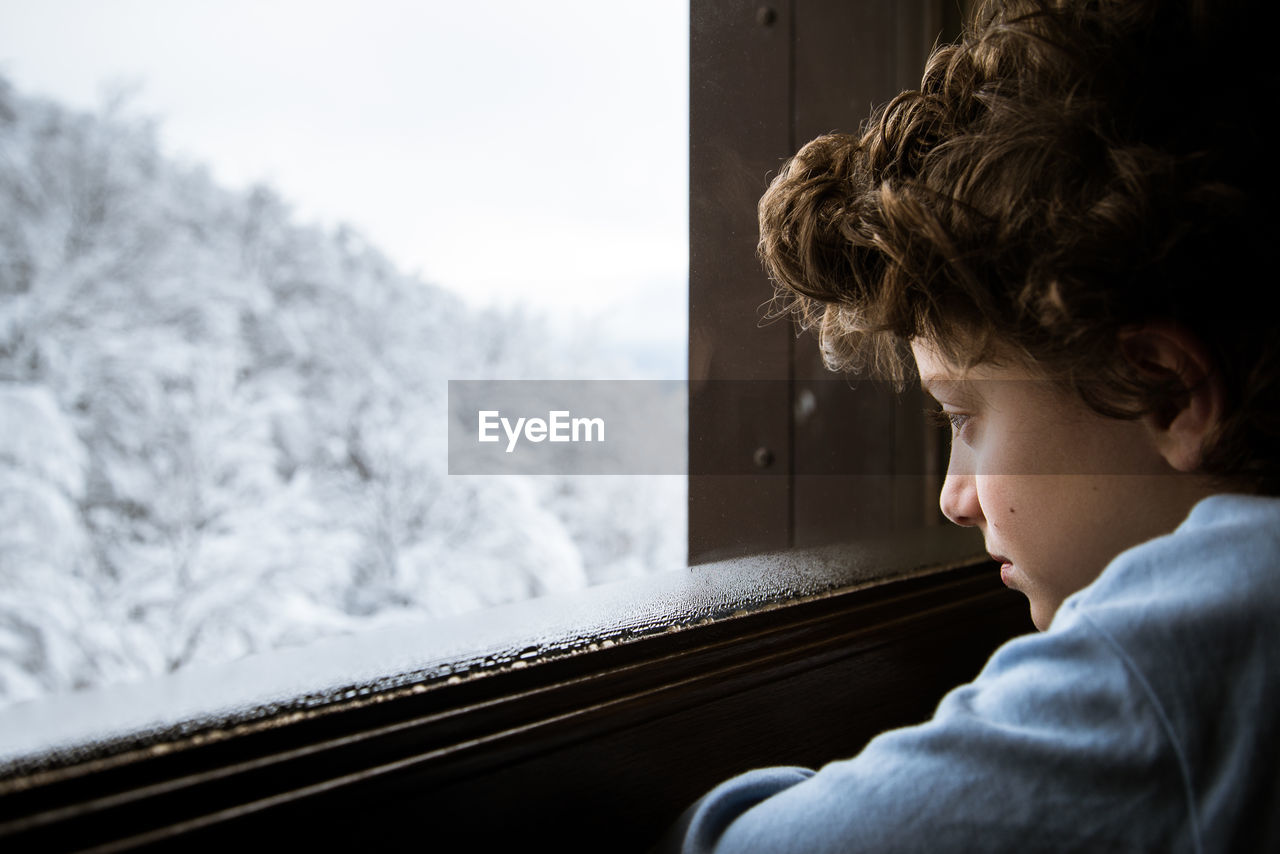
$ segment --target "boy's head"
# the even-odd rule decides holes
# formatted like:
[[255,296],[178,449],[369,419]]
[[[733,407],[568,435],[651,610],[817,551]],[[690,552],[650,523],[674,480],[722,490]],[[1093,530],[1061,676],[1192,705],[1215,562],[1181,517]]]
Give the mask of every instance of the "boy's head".
[[[919,91],[903,93],[871,118],[861,135],[831,135],[812,141],[789,162],[760,202],[761,254],[781,293],[804,321],[817,326],[829,365],[870,370],[897,380],[928,371],[935,387],[951,378],[1034,379],[1042,388],[998,405],[1025,409],[1020,428],[1006,417],[1003,427],[1025,436],[1037,408],[1073,422],[1089,450],[1109,443],[1137,457],[1111,473],[1139,477],[1089,485],[1096,505],[1124,496],[1091,530],[1100,548],[1062,589],[1087,583],[1118,550],[1174,526],[1196,496],[1224,488],[1280,494],[1280,340],[1256,296],[1271,288],[1270,244],[1276,229],[1276,182],[1264,126],[1277,92],[1277,70],[1268,58],[1270,4],[1256,2],[1010,0],[983,6],[962,42],[933,52]],[[963,486],[954,452],[942,506],[957,522],[982,524],[990,549],[1002,557],[992,506],[980,523],[959,509]],[[970,453],[972,476],[1025,473],[990,469],[991,431],[985,457]],[[1189,473],[1173,487],[1142,479],[1163,471]],[[1053,453],[1090,455],[1056,433],[1040,443],[1063,442]],[[1155,510],[1150,520],[1130,509],[1135,503]],[[1040,616],[1056,611],[1055,597],[1046,597]],[[1089,533],[1085,513],[1073,535]],[[1034,512],[1054,514],[1052,500]],[[1000,524],[1020,511],[1011,505]]]

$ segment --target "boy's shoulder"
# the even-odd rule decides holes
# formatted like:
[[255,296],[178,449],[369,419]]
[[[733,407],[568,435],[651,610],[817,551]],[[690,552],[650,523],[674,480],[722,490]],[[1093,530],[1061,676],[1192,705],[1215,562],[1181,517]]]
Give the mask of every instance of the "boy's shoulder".
[[[1280,731],[1271,725],[1280,713],[1280,684],[1270,675],[1280,671],[1280,515],[1280,497],[1222,494],[1203,499],[1175,531],[1121,553],[1094,583],[1065,601],[1044,639],[1092,636],[1110,659],[1128,674],[1125,681],[1153,712],[1172,748],[1203,839],[1228,840],[1238,833],[1280,835],[1280,826],[1247,818],[1251,810],[1241,802],[1224,802],[1213,793],[1230,790],[1249,795],[1274,789],[1275,768],[1270,758],[1280,746]],[[1093,671],[1078,671],[1083,679],[1091,679]]]
[[1128,673],[1127,682],[1154,704],[1162,721],[1194,770],[1197,758],[1216,765],[1210,754],[1234,752],[1202,734],[1216,732],[1214,722],[1224,715],[1236,721],[1233,738],[1257,739],[1280,711],[1280,683],[1265,676],[1280,669],[1280,539],[1280,497],[1220,493],[1200,501],[1176,530],[1119,554],[1094,583],[1065,600],[1044,639],[1092,637]]
[[1130,622],[1167,621],[1181,614],[1190,620],[1238,622],[1248,614],[1280,604],[1280,497],[1225,493],[1202,498],[1175,531],[1131,548],[1116,557],[1095,582],[1066,600],[1054,625],[1067,624],[1082,617],[1097,620],[1114,610]]

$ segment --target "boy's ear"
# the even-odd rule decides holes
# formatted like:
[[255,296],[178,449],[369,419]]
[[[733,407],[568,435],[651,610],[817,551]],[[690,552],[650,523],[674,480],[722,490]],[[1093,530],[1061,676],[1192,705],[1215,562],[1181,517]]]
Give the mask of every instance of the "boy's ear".
[[1196,337],[1183,327],[1172,323],[1152,323],[1120,333],[1121,352],[1139,372],[1153,379],[1177,382],[1186,391],[1170,404],[1144,416],[1143,420],[1151,432],[1157,448],[1171,466],[1180,471],[1195,471],[1199,466],[1204,445],[1216,429],[1223,415],[1224,395],[1221,382],[1208,351]]

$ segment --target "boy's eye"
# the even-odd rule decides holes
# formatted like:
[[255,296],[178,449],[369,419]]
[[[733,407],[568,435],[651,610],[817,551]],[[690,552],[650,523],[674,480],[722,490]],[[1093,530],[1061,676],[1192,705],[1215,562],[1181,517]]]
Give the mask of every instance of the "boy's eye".
[[953,437],[960,435],[965,425],[969,420],[970,416],[966,414],[954,412],[943,412],[951,427]]
[[950,426],[953,438],[958,437],[971,417],[969,414],[939,409],[930,409],[925,412],[932,423],[942,426]]

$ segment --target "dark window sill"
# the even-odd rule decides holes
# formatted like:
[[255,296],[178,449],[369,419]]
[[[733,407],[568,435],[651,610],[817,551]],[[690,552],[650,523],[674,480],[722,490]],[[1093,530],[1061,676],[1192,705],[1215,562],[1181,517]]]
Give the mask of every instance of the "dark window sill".
[[[563,848],[643,849],[686,803],[729,774],[766,763],[817,764],[853,753],[878,730],[926,718],[943,691],[972,677],[996,644],[1030,628],[1023,599],[1002,589],[990,563],[974,564],[974,542],[962,532],[939,527],[893,544],[863,544],[737,560],[506,608],[479,619],[348,640],[330,656],[314,647],[150,685],[122,687],[101,704],[89,695],[0,712],[0,729],[9,743],[26,716],[26,738],[45,747],[24,757],[7,744],[7,771],[0,781],[0,836],[8,850],[212,842],[287,829],[293,838],[326,843],[452,838],[480,848],[544,836]],[[122,734],[110,711],[148,702],[153,725]],[[202,694],[222,698],[201,716],[188,714]],[[77,720],[97,740],[73,737]],[[276,697],[263,686],[275,675]],[[872,580],[888,566],[893,578]],[[428,659],[410,650],[439,650]]]

